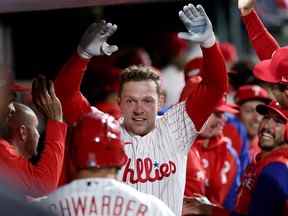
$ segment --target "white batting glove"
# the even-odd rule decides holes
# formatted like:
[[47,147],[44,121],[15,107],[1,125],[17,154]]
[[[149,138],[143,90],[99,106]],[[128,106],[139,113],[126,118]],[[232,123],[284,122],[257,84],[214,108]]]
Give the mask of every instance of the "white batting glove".
[[246,15],[247,15],[252,11],[256,4],[256,0],[238,0],[238,7],[241,13],[241,15],[245,16]]
[[90,25],[82,37],[79,44],[77,49],[78,53],[82,58],[89,59],[93,57],[93,56],[106,55],[110,55],[118,50],[118,47],[115,45],[109,45],[107,42],[108,38],[115,33],[117,29],[117,25],[109,23],[107,23],[103,20],[99,23],[94,23]]
[[216,41],[211,22],[210,21],[205,11],[201,5],[197,5],[196,8],[193,4],[189,4],[185,6],[182,8],[184,9],[179,12],[179,16],[186,28],[187,28],[188,32],[182,32],[178,33],[178,37],[191,41],[195,42],[200,43],[200,45],[206,48],[212,47]]

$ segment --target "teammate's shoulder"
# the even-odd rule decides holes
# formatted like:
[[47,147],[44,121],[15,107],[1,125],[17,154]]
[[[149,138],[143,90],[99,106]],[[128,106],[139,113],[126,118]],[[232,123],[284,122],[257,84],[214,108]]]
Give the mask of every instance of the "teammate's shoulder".
[[262,174],[269,176],[275,177],[279,177],[279,175],[288,175],[288,163],[281,162],[276,161],[268,164],[264,167],[261,173]]

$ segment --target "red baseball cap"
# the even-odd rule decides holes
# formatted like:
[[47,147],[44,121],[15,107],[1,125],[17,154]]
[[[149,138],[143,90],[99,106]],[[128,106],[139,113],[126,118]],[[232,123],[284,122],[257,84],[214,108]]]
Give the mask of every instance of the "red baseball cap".
[[266,105],[262,104],[260,104],[256,106],[256,110],[259,114],[264,115],[268,114],[269,113],[274,113],[276,114],[287,123],[288,119],[288,112],[284,110],[281,108],[279,103],[273,100],[270,104]]
[[203,63],[203,59],[202,57],[198,57],[191,60],[187,63],[186,63],[184,67],[185,79],[186,84],[189,80],[194,80],[192,79],[200,80],[193,83],[197,83],[202,81],[200,74]]
[[107,114],[92,109],[92,111],[82,116],[73,129],[72,138],[72,158],[75,165],[78,169],[94,168],[113,167],[121,167],[125,164],[127,160],[127,156],[124,150],[124,146],[121,140],[120,135],[120,126],[118,122],[111,116]]
[[237,51],[234,45],[228,42],[221,42],[223,43],[219,43],[219,46],[225,60],[225,62],[232,63],[236,61],[237,61],[238,57]]
[[203,59],[202,57],[199,57],[195,58],[191,60],[187,63],[186,64],[184,67],[184,71],[185,73],[189,73],[192,70],[199,69],[199,71],[202,67],[203,63]]
[[257,100],[262,101],[265,103],[269,103],[271,100],[269,97],[268,92],[263,88],[257,85],[245,85],[240,87],[235,96],[235,100],[238,105],[242,104],[247,101],[253,100]]
[[235,114],[239,113],[239,110],[236,108],[238,107],[233,104],[229,104],[227,103],[225,98],[223,97],[221,101],[219,103],[216,108],[216,111],[221,112],[226,112],[230,113]]
[[273,83],[279,83],[288,84],[288,46],[287,46],[280,48],[275,51],[271,59],[262,61],[260,63],[256,64],[253,70],[253,73],[257,78],[266,82]]
[[12,82],[9,89],[11,90],[9,91],[16,92],[31,92],[31,86],[26,85],[15,82]]
[[103,112],[107,113],[111,115],[116,119],[119,119],[121,116],[121,111],[119,105],[115,103],[107,102],[101,102],[96,104],[96,107]]

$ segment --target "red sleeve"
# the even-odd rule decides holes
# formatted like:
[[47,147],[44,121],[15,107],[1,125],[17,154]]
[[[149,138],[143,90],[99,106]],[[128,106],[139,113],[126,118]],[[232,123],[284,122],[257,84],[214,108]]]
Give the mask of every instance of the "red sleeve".
[[186,106],[188,115],[192,120],[195,125],[197,130],[200,130],[207,119],[212,112],[214,112],[216,106],[222,98],[224,94],[228,89],[227,74],[226,68],[223,56],[219,49],[218,44],[214,44],[211,48],[202,48],[203,56],[203,64],[201,72],[202,82],[191,86],[191,92],[187,100]]
[[17,155],[13,149],[9,148],[1,148],[0,154],[1,160],[2,165],[9,171],[9,175],[12,179],[11,178],[12,183],[17,184],[14,186],[18,186],[23,189],[25,194],[31,196],[42,196],[56,189],[60,176],[63,164],[64,154],[64,150],[67,127],[65,123],[49,120],[46,129],[46,133],[43,152],[42,152],[40,161],[35,165],[32,164],[21,156]]
[[191,93],[193,88],[194,88],[195,85],[199,85],[194,83],[193,83],[188,80],[185,84],[185,85],[181,92],[179,102],[186,100]]
[[60,100],[62,104],[64,116],[66,121],[71,124],[77,121],[83,114],[91,111],[90,105],[86,98],[81,94],[80,89],[81,82],[88,64],[88,60],[82,59],[76,52],[64,66],[58,75],[55,82],[55,89],[56,93]]
[[268,31],[260,19],[254,9],[252,12],[245,16],[242,16],[242,19],[245,25],[248,35],[253,47],[255,50],[260,60],[264,60],[269,59],[271,58],[274,51],[279,48],[279,44],[277,42],[273,37]]
[[185,196],[189,196],[190,197],[194,195],[195,193],[198,194],[205,196],[205,182],[204,184],[205,178],[205,172],[201,164],[200,157],[196,150],[192,147],[189,153],[188,154],[187,163],[186,176],[185,193],[184,191]]

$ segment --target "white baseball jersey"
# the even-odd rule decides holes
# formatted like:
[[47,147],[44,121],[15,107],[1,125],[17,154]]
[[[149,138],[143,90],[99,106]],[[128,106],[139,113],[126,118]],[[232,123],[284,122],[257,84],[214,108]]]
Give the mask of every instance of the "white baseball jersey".
[[45,199],[42,199],[40,202],[45,208],[57,215],[66,216],[122,216],[176,216],[167,206],[167,205],[157,198],[151,195],[145,194],[137,191],[133,188],[127,185],[113,179],[103,178],[92,178],[86,179],[76,180],[69,184],[60,188]]
[[143,137],[136,135],[129,134],[121,123],[121,138],[125,145],[125,151],[129,158],[127,163],[122,168],[119,177],[122,181],[134,187],[139,191],[154,195],[166,203],[171,210],[177,215],[181,215],[185,182],[187,155],[193,141],[196,137],[197,133],[194,125],[187,113],[185,102],[174,105],[166,114],[156,120],[156,125],[155,129]]

